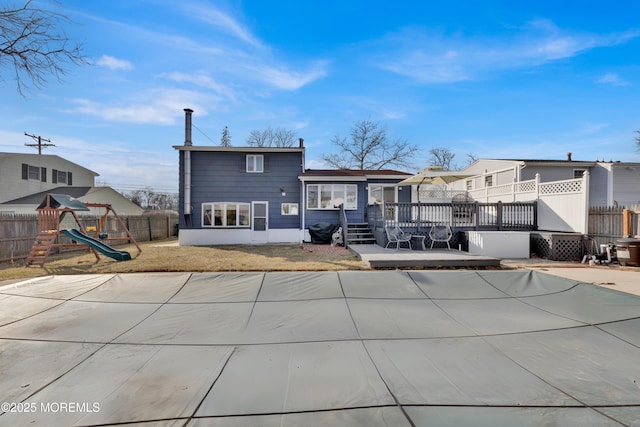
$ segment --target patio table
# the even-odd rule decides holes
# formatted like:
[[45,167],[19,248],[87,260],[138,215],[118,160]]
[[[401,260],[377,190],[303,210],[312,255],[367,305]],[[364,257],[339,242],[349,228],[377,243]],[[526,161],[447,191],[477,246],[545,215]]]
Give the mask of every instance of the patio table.
[[426,250],[425,243],[424,244],[426,236],[422,235],[412,235],[411,239],[413,240],[415,239],[421,246],[421,250]]

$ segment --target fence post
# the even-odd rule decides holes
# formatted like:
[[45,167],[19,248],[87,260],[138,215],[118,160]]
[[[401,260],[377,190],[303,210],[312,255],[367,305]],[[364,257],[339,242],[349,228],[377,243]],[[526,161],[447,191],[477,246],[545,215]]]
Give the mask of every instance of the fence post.
[[474,229],[475,231],[479,230],[479,221],[480,211],[479,204],[476,200],[474,203]]
[[537,173],[535,175],[535,187],[536,199],[537,201],[540,197],[540,175],[541,174]]
[[623,224],[622,237],[626,237],[631,235],[631,210],[629,209],[624,209],[622,215],[623,213]]
[[503,215],[502,214],[502,203],[503,202],[499,201],[497,203],[497,208],[496,216],[498,232],[499,231],[503,229],[502,222]]
[[589,190],[590,174],[589,170],[585,170],[582,179],[583,180],[582,184],[583,188],[582,187],[582,192],[584,199],[583,207],[584,211],[583,218],[584,224],[582,230],[578,230],[582,233],[587,235],[588,231],[589,206]]

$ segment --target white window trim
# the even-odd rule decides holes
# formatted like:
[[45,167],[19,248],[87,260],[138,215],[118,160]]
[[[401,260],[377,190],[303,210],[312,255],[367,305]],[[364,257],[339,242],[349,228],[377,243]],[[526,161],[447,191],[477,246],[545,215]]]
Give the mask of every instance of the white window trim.
[[[243,202],[208,202],[202,204],[202,211],[201,226],[204,228],[230,228],[247,229],[251,227],[250,215],[251,213],[250,208],[251,204]],[[227,215],[227,206],[234,206],[237,214],[239,212],[241,207],[246,207],[247,216],[248,220],[247,224],[226,225]],[[215,214],[214,216],[215,205],[223,205],[223,213],[222,217],[223,223],[222,225],[216,225],[215,222]],[[206,206],[210,206],[211,216],[211,224],[205,224],[205,214]],[[240,219],[237,216],[236,220]]]
[[387,188],[394,188],[394,202],[397,202],[398,196],[397,186],[394,184],[372,183],[367,186],[368,196],[368,204],[372,204],[376,203],[379,204],[382,202],[372,202],[372,194],[375,188],[380,188],[381,196],[384,200],[384,190]]
[[[340,208],[335,203],[334,196],[336,187],[342,187],[343,194],[345,199],[347,195],[347,188],[352,186],[355,190],[355,206],[349,206],[345,205],[345,210],[357,210],[358,190],[358,184],[345,184],[327,183],[325,184],[307,184],[306,201],[307,210],[337,210]],[[309,187],[317,187],[318,199],[318,204],[322,203],[321,202],[321,190],[322,186],[331,186],[331,200],[330,207],[324,208],[320,206],[314,207],[309,207]]]
[[[298,203],[281,203],[281,215],[286,216],[297,216],[299,213],[299,207]],[[295,206],[295,213],[294,213],[292,208],[294,208]],[[285,210],[285,205],[288,209]]]
[[[246,157],[246,172],[249,173],[263,173],[264,171],[264,155],[251,154],[247,154]],[[260,170],[257,169],[256,161],[259,157],[261,166]],[[254,169],[255,170],[250,170],[250,166]]]

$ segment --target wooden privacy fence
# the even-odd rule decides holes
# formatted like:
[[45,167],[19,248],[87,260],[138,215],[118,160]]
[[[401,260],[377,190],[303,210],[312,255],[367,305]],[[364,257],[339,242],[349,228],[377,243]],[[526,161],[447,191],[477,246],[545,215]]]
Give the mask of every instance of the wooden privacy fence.
[[623,237],[625,233],[625,215],[628,223],[626,227],[629,235],[636,236],[640,234],[640,205],[636,205],[629,208],[619,207],[593,207],[589,209],[588,226],[588,235],[597,241],[602,244],[613,242]]
[[[34,214],[27,214],[23,215],[0,215],[0,262],[12,262],[27,258],[38,233],[38,216]],[[165,239],[176,234],[178,217],[174,215],[150,215],[148,216],[138,216],[120,217],[136,240],[140,242]],[[126,237],[125,233],[115,217],[109,217],[103,226],[101,232],[108,234],[109,238]],[[101,216],[79,216],[79,220],[85,228],[89,226],[98,227]],[[75,222],[70,216],[64,218],[61,222],[61,228],[76,228]],[[117,245],[110,241],[111,246]],[[65,236],[60,239],[67,239]]]

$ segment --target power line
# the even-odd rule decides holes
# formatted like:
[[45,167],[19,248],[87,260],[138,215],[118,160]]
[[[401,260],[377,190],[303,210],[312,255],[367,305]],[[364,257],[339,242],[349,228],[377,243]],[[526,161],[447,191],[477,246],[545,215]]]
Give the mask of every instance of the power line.
[[212,139],[206,134],[196,126],[192,123],[192,126],[208,139],[212,142],[214,143],[216,142]]
[[178,194],[178,188],[164,187],[154,187],[144,184],[130,184],[132,183],[125,184],[111,183],[107,181],[101,181],[97,180],[95,184],[97,186],[106,186],[125,191],[146,190],[150,190],[156,193],[163,194]]

